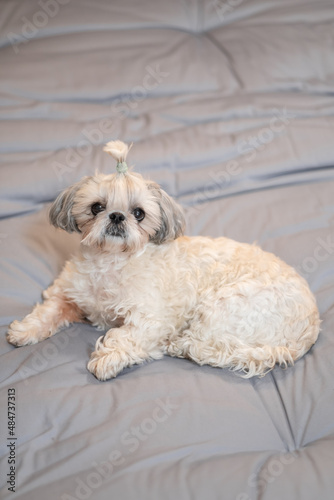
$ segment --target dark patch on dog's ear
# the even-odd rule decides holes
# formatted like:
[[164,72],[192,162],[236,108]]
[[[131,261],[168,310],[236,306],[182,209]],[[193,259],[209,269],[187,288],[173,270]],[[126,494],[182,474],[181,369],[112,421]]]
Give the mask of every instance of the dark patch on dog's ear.
[[169,240],[173,240],[182,235],[185,228],[185,220],[182,208],[157,184],[151,181],[148,185],[148,189],[153,190],[160,208],[161,216],[161,225],[154,235],[150,237],[150,241],[157,244],[161,244]]
[[70,233],[75,232],[81,233],[72,214],[72,210],[75,197],[77,192],[91,177],[85,177],[77,183],[61,192],[53,203],[50,209],[49,213],[49,217],[50,223],[56,227],[56,228],[60,228]]

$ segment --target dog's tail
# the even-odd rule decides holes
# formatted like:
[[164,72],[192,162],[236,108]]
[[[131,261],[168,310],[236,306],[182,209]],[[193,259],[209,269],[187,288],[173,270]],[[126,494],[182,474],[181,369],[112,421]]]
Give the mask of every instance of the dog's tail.
[[295,360],[302,356],[308,349],[300,355],[296,350],[282,346],[272,346],[266,345],[261,347],[253,347],[245,346],[240,349],[238,349],[231,355],[229,360],[226,359],[231,370],[241,372],[241,377],[246,378],[250,378],[254,376],[258,376],[262,377],[270,371],[277,365],[286,368],[290,365],[293,365]]
[[195,361],[201,365],[208,364],[215,367],[228,368],[233,371],[241,372],[240,376],[244,378],[250,378],[254,376],[263,376],[270,371],[277,365],[286,368],[304,355],[311,347],[315,341],[305,341],[294,345],[284,346],[272,346],[268,345],[260,346],[251,346],[235,339],[235,338],[229,342],[226,338],[222,341],[210,345],[203,346],[203,343],[191,342],[187,347],[186,356]]

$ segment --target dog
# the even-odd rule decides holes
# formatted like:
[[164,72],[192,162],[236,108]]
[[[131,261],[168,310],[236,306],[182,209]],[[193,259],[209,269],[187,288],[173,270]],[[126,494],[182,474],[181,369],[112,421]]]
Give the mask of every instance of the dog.
[[53,335],[62,328],[74,322],[89,322],[100,329],[107,330],[97,341],[87,367],[100,381],[116,377],[125,367],[161,358],[165,355],[191,359],[197,363],[236,370],[244,377],[263,376],[277,364],[286,367],[303,356],[317,340],[321,327],[316,301],[305,280],[291,267],[275,256],[254,245],[242,243],[223,237],[216,238],[183,236],[185,220],[181,207],[157,184],[128,169],[125,161],[129,148],[122,141],[110,141],[104,149],[117,160],[117,172],[109,175],[99,173],[84,178],[61,193],[51,207],[49,217],[54,227],[81,234],[81,253],[66,263],[60,275],[43,294],[44,302],[39,304],[21,321],[13,321],[6,337],[15,346],[37,343]]

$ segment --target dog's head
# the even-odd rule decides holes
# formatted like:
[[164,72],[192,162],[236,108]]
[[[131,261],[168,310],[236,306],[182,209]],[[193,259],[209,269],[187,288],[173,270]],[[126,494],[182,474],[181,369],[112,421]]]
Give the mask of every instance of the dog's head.
[[112,247],[113,252],[131,252],[139,250],[148,242],[159,244],[172,240],[183,234],[185,222],[181,207],[156,183],[144,180],[140,174],[127,171],[122,173],[107,175],[99,174],[90,177],[86,177],[60,194],[51,207],[50,212],[50,220],[53,225],[69,232],[78,232],[82,234],[82,243],[89,246],[97,246],[103,248],[107,245]]

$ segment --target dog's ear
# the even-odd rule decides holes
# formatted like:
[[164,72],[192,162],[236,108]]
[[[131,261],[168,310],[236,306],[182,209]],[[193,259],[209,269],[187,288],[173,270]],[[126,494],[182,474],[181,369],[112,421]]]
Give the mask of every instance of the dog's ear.
[[161,225],[154,235],[150,237],[150,241],[157,244],[161,244],[167,241],[175,239],[183,234],[185,226],[185,220],[182,208],[157,184],[153,182],[148,183],[148,188],[153,191],[160,208],[161,218]]
[[49,212],[49,219],[51,224],[57,228],[61,228],[70,233],[74,232],[80,232],[72,213],[73,204],[77,192],[87,181],[90,177],[85,177],[75,184],[69,187],[60,193],[52,205]]

